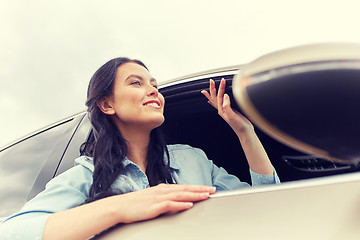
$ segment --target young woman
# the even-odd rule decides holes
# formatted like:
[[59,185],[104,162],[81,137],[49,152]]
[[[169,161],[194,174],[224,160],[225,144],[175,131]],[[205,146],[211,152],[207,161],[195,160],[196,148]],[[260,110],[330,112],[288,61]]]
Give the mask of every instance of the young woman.
[[[92,141],[84,144],[82,148],[84,155],[75,160],[75,166],[52,180],[47,185],[46,189],[26,204],[20,212],[12,216],[0,225],[0,236],[5,239],[86,239],[103,231],[119,223],[129,223],[153,218],[169,211],[181,211],[191,208],[194,202],[205,200],[217,190],[232,189],[249,186],[232,175],[229,175],[225,170],[214,165],[201,150],[185,145],[172,145],[166,146],[158,129],[164,121],[163,111],[165,102],[163,97],[158,91],[156,81],[142,62],[125,58],[116,58],[106,63],[94,74],[89,83],[87,104],[90,119],[92,124],[94,137]],[[279,183],[277,175],[250,122],[240,114],[231,108],[229,96],[225,94],[225,80],[222,80],[217,93],[214,82],[210,80],[210,92],[202,91],[211,105],[218,109],[218,113],[231,127],[237,135],[246,155],[252,179],[252,185]]]

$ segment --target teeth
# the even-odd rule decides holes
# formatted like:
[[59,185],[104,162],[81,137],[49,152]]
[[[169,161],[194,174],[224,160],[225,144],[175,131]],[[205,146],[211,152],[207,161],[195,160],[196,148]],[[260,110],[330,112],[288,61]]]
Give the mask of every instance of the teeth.
[[150,103],[145,104],[147,105],[157,107],[159,107],[159,104],[152,102]]

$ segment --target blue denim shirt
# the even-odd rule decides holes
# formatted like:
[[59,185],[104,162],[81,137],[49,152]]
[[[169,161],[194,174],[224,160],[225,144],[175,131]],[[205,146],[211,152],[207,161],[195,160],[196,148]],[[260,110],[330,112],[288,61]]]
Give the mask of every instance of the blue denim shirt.
[[[13,240],[20,239],[42,239],[42,235],[46,221],[51,214],[69,209],[80,205],[87,199],[89,190],[92,183],[92,175],[94,168],[92,158],[83,156],[75,159],[75,166],[53,179],[46,185],[46,189],[31,200],[17,213],[8,218],[7,220],[0,224],[0,233],[1,239],[9,239]],[[189,184],[215,186],[217,191],[235,189],[249,186],[247,182],[242,182],[235,176],[228,174],[225,169],[217,167],[212,161],[208,160],[205,154],[202,150],[185,145],[169,145],[170,163],[171,172],[174,182],[178,184]],[[139,167],[128,159],[124,159],[124,164],[125,170],[114,183],[112,186],[114,192],[125,193],[144,189],[149,187],[149,183],[145,173],[141,171]],[[273,175],[260,175],[255,173],[250,170],[250,173],[253,186],[259,185],[281,183],[275,171]]]

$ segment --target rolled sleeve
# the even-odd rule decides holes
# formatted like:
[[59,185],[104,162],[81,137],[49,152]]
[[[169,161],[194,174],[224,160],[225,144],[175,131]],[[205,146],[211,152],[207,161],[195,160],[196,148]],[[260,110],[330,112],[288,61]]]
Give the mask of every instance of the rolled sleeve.
[[24,206],[21,210],[10,217],[0,224],[0,235],[2,240],[27,239],[42,239],[44,228],[47,220],[50,215],[54,213],[70,209],[83,203],[88,195],[88,191],[92,182],[92,172],[87,168],[79,165],[72,168],[53,179],[46,185],[46,189],[24,205]]
[[252,186],[266,185],[269,184],[280,184],[280,180],[277,174],[275,168],[274,170],[274,174],[272,175],[264,175],[258,174],[254,172],[250,169],[250,173],[252,184]]
[[224,168],[220,167],[218,167],[210,161],[211,167],[212,165],[212,170],[213,186],[215,186],[218,191],[224,190],[228,190],[242,188],[251,186],[246,182],[242,182],[235,176],[228,173]]
[[26,239],[41,240],[43,235],[44,227],[48,218],[50,215],[49,213],[33,212],[25,212],[25,213],[13,216],[13,217],[0,224],[0,231],[2,240],[21,240]]
[[[251,186],[247,182],[243,182],[236,176],[228,173],[224,168],[216,166],[213,161],[209,160],[203,150],[186,145],[170,145],[168,147],[170,155],[170,166],[172,170],[172,175],[176,183],[181,184],[193,184],[215,186],[218,191],[225,190],[230,190],[242,188]],[[256,174],[250,170],[250,173],[252,182],[252,186],[281,183],[274,168],[274,175],[269,175],[271,176]]]

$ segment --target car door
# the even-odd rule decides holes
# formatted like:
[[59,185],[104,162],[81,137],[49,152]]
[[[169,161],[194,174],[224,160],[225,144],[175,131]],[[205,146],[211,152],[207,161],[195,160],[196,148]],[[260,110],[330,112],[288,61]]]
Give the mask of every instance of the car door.
[[[58,169],[61,164],[63,159],[70,159],[68,155],[75,155],[74,150],[70,151],[73,154],[66,154],[68,148],[70,150],[76,147],[72,143],[86,138],[81,136],[87,133],[78,131],[85,116],[84,112],[49,126],[7,146],[0,150],[0,173],[1,177],[0,184],[0,218],[4,218],[14,213],[18,210],[29,200],[45,188],[46,183],[56,175]],[[64,158],[65,154],[67,158]],[[81,134],[76,134],[78,132]]]

